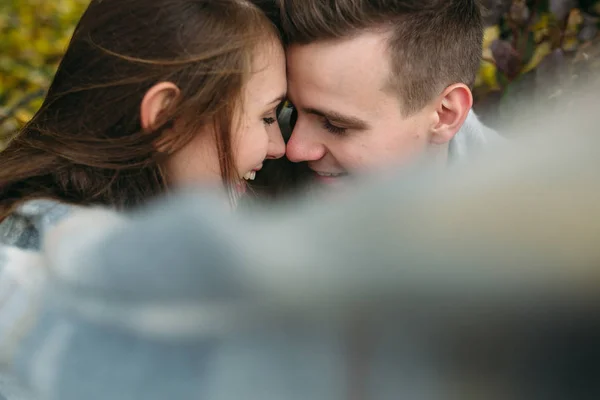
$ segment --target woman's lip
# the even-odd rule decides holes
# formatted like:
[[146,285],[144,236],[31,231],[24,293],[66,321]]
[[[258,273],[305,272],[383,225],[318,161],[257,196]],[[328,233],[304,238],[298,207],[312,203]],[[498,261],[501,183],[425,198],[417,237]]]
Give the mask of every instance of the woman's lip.
[[261,170],[263,166],[262,164],[260,165],[251,171],[256,171],[254,172]]

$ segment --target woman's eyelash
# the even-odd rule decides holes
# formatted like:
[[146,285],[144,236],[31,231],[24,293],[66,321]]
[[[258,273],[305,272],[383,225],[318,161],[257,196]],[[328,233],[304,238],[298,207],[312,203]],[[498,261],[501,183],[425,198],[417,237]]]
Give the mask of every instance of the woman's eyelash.
[[267,125],[271,125],[275,123],[276,121],[276,119],[272,117],[265,117],[267,118],[263,118],[263,122]]
[[346,128],[342,128],[334,125],[330,123],[327,119],[323,119],[323,126],[326,130],[335,135],[342,135],[346,133]]

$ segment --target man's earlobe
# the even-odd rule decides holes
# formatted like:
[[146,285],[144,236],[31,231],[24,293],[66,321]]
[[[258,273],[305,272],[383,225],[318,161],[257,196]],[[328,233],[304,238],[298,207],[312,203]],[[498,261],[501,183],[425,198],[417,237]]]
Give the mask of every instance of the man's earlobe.
[[431,140],[432,144],[444,144],[449,142],[461,128],[472,106],[473,102],[472,94],[469,88],[463,84],[454,84],[445,89],[439,97],[436,110],[438,118],[437,123],[433,129]]
[[140,111],[141,125],[143,130],[149,132],[153,131],[159,127],[164,122],[161,117],[177,99],[180,93],[179,89],[173,82],[160,82],[151,87],[145,94],[140,107]]

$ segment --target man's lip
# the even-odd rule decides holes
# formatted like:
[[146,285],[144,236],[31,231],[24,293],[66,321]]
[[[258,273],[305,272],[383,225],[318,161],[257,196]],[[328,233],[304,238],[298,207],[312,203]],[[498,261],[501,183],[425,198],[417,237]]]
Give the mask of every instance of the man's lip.
[[[314,174],[318,176],[331,177],[342,177],[346,175],[348,174],[345,172],[333,172],[323,171],[313,170],[311,169]],[[335,176],[328,176],[329,174],[333,174]],[[324,174],[326,175],[321,175]]]
[[320,173],[330,174],[330,172],[312,170],[314,174],[315,179],[319,182],[327,184],[332,184],[336,182],[341,178],[342,178],[348,174],[346,173],[333,173],[335,174],[339,174],[341,175],[332,176],[320,175]]

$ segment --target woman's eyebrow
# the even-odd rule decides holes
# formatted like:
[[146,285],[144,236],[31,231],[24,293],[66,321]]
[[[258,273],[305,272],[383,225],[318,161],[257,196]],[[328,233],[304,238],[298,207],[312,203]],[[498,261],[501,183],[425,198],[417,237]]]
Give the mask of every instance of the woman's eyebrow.
[[286,99],[286,93],[283,93],[277,96],[277,97],[267,104],[268,105],[278,104],[282,102]]

